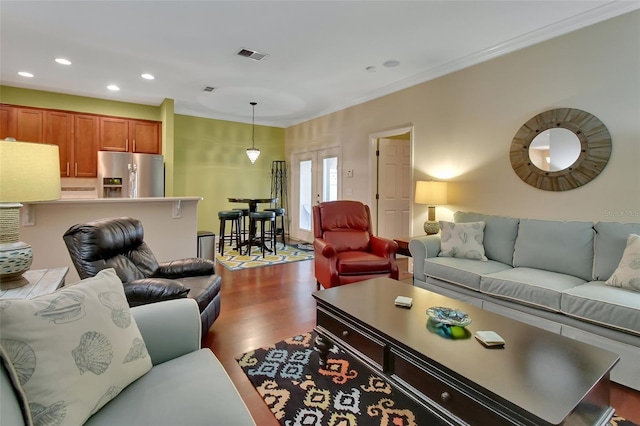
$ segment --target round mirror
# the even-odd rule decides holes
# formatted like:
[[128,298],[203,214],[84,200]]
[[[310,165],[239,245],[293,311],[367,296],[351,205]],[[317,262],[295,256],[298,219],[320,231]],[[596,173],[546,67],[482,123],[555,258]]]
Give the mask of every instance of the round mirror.
[[581,145],[578,137],[572,131],[562,128],[553,128],[540,133],[532,141],[529,148],[529,156],[534,165],[540,169],[546,171],[557,171],[562,170],[572,165],[579,157]]
[[514,172],[526,183],[539,189],[554,191],[561,191],[574,189],[587,183],[597,177],[607,164],[611,153],[611,138],[607,128],[598,118],[584,111],[568,108],[558,108],[537,115],[525,123],[514,136],[510,149],[510,159]]

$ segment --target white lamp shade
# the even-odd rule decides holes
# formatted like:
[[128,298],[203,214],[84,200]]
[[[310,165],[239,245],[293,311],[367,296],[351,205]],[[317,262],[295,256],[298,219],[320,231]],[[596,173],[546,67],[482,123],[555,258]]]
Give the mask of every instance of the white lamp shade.
[[59,149],[57,145],[8,141],[0,141],[0,202],[6,203],[13,202],[23,202],[55,200],[60,198],[61,192],[59,154]]
[[416,185],[415,202],[419,204],[438,205],[447,204],[447,182],[423,181],[417,181]]

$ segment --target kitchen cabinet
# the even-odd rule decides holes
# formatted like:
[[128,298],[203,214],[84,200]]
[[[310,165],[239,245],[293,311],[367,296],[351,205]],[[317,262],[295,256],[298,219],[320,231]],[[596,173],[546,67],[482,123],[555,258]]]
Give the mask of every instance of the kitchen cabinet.
[[97,177],[97,152],[99,148],[100,127],[99,126],[99,117],[91,115],[74,114],[73,160],[74,166],[73,177]]
[[157,154],[161,154],[161,122],[106,116],[40,108],[0,104],[0,138],[13,137],[19,141],[56,144],[59,148],[61,177],[97,177],[97,154],[98,150]]
[[16,125],[15,120],[15,108],[8,105],[0,105],[0,139],[4,139],[8,137],[15,137],[15,129]]
[[45,114],[45,123],[44,142],[57,145],[59,149],[61,177],[97,177],[98,126],[98,116],[77,114],[63,111],[57,111],[47,110]]
[[133,120],[114,117],[100,117],[100,149],[108,151],[161,154],[160,137],[161,122],[141,120]]
[[45,125],[44,122],[44,110],[40,109],[19,107],[8,105],[2,105],[0,111],[0,138],[12,137],[19,141],[30,142],[43,142]]
[[59,147],[60,167],[61,177],[72,177],[75,170],[73,147],[73,136],[74,114],[62,111],[46,111],[45,116],[45,123],[44,142],[57,145]]

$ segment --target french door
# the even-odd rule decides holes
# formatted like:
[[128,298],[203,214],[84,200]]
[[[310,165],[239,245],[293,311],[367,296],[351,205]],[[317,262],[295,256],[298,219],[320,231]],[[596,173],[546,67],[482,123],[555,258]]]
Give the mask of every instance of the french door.
[[341,195],[340,174],[340,147],[326,149],[293,154],[292,199],[296,211],[292,212],[292,236],[296,239],[308,242],[313,242],[312,206],[321,202],[338,200]]

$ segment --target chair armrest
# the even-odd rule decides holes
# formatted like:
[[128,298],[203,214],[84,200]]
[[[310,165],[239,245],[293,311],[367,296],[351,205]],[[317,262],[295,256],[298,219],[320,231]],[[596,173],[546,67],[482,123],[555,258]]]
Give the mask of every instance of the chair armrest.
[[376,236],[372,236],[370,240],[372,253],[382,257],[391,257],[395,258],[395,254],[396,254],[399,247],[397,243],[393,240],[381,237]]
[[321,238],[315,238],[313,243],[314,249],[327,258],[334,258],[337,254],[337,252],[334,244],[328,242]]
[[158,269],[154,272],[153,277],[170,278],[181,278],[194,276],[213,275],[215,272],[215,266],[214,262],[208,259],[198,258],[185,258],[187,259],[182,259],[159,263]]
[[162,278],[143,278],[130,281],[124,284],[124,289],[127,300],[131,307],[152,303],[187,297],[189,290],[180,283],[173,280]]
[[139,328],[153,364],[156,365],[200,349],[201,337],[201,320],[197,303],[194,299],[177,299],[130,308]]
[[436,257],[440,251],[440,234],[434,235],[427,235],[414,238],[409,241],[409,249],[414,260],[414,277],[418,277],[418,279],[423,279],[424,273],[424,260],[427,258],[431,258]]

